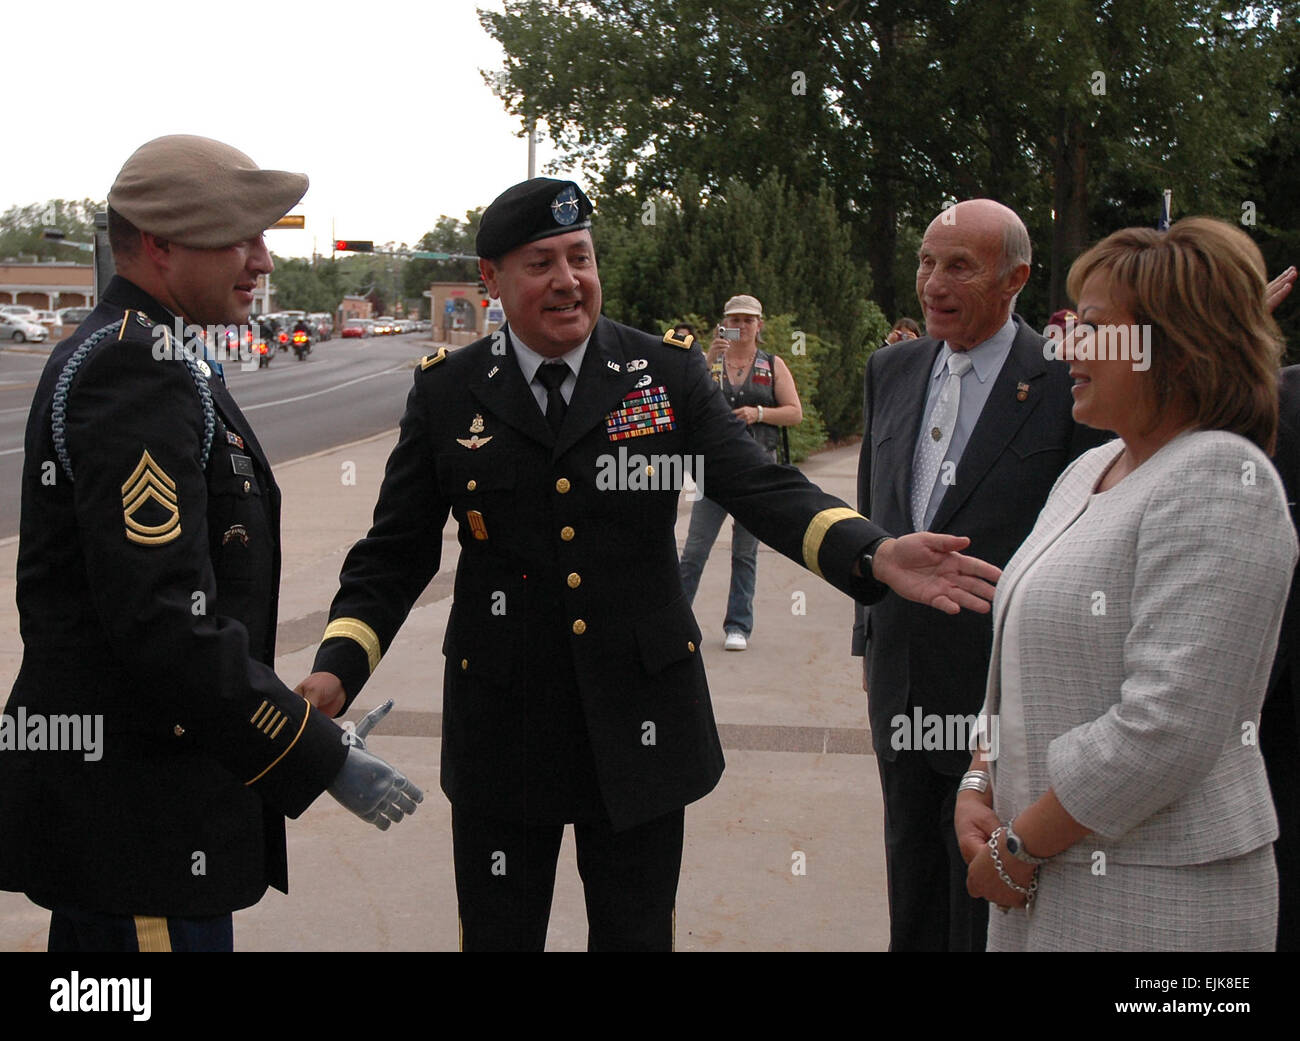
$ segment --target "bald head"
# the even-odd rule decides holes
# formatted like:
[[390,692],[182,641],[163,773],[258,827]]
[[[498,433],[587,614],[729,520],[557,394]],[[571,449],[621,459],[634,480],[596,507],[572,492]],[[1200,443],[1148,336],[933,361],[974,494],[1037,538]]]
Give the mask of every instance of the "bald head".
[[991,199],[967,200],[944,210],[927,228],[919,255],[917,291],[929,336],[946,341],[953,350],[968,350],[994,335],[1009,319],[1014,300],[1028,277],[1031,252],[1028,234],[1020,218],[1009,208]]

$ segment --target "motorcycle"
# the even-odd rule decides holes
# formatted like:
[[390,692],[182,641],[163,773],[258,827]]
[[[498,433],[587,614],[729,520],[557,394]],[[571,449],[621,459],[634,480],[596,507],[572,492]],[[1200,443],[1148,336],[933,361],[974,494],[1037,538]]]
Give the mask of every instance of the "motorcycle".
[[260,339],[253,343],[253,350],[258,359],[258,368],[260,369],[269,367],[271,361],[272,355],[270,346],[265,339]]
[[311,349],[311,342],[309,334],[303,331],[295,331],[292,336],[293,350],[298,361],[305,360]]

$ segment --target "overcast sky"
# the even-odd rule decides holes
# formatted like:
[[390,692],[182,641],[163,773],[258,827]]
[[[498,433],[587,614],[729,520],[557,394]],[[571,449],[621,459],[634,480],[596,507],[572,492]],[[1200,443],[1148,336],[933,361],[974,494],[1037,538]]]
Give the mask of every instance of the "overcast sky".
[[[503,53],[478,25],[476,7],[501,9],[500,0],[364,0],[357,2],[274,0],[189,6],[177,0],[59,0],[53,5],[24,0],[5,6],[6,141],[0,161],[0,210],[57,198],[104,198],[122,162],[142,143],[163,134],[188,133],[218,138],[248,153],[261,167],[307,172],[312,186],[296,211],[306,215],[306,229],[268,231],[269,247],[280,255],[310,255],[313,245],[327,255],[334,227],[337,237],[413,243],[444,213],[459,218],[527,175],[527,145],[518,119],[507,115],[478,72],[500,68]],[[538,173],[555,153],[543,143],[538,145]]]

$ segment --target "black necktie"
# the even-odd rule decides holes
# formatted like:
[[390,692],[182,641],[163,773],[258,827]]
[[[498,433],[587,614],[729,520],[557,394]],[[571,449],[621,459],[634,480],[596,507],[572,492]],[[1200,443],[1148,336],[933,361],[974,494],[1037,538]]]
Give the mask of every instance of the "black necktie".
[[567,410],[567,404],[560,390],[562,384],[570,371],[566,363],[544,363],[537,369],[537,378],[547,389],[546,419],[553,433],[557,438]]

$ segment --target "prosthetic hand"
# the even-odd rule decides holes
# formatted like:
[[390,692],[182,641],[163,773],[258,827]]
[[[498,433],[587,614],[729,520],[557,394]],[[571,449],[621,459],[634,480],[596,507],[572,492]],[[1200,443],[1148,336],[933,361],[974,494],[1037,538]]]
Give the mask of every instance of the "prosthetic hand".
[[345,739],[349,745],[348,754],[340,771],[328,789],[332,797],[357,816],[383,830],[406,815],[414,813],[423,796],[421,791],[388,763],[366,750],[364,739],[394,706],[391,699],[383,705],[367,713],[353,730],[346,730]]

